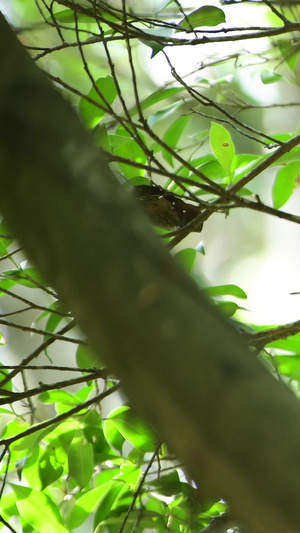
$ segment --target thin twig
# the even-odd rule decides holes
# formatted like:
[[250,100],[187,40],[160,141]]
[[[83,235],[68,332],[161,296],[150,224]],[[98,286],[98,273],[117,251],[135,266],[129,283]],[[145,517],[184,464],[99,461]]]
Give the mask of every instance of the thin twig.
[[4,518],[1,514],[0,516],[0,521],[5,527],[11,531],[11,533],[18,533]]
[[[4,385],[10,381],[19,373],[21,368],[25,366],[43,352],[47,348],[57,340],[53,336],[48,338],[30,354],[23,359],[18,367],[13,370],[3,378],[0,382],[0,387],[4,388]],[[62,328],[58,331],[58,335],[61,336],[72,329],[76,325],[75,319],[68,324]]]
[[46,384],[40,383],[40,386],[35,388],[26,390],[22,392],[10,392],[0,388],[0,394],[7,397],[0,398],[0,405],[12,404],[13,403],[24,399],[28,399],[32,397],[48,391],[55,390],[60,390],[64,388],[95,380],[100,378],[106,380],[110,372],[106,369],[101,369],[99,370],[94,370],[92,373],[75,378],[50,384]]
[[21,433],[15,435],[6,439],[0,440],[0,446],[8,447],[14,442],[34,433],[50,426],[61,422],[64,420],[69,418],[83,410],[85,410],[89,407],[109,396],[115,392],[120,389],[121,385],[119,383],[103,392],[91,399],[85,402],[79,404],[73,408],[68,411],[29,428]]
[[249,173],[227,189],[230,193],[238,191],[256,177],[260,173],[268,168],[277,161],[285,154],[287,153],[293,148],[300,144],[300,134],[298,134],[288,141],[280,143],[282,144],[276,150],[265,159],[258,163],[256,167],[252,170]]
[[158,453],[161,446],[161,442],[159,442],[156,446],[156,447],[152,455],[143,475],[133,496],[130,504],[124,518],[118,533],[123,533],[124,529],[138,497],[145,482],[146,478],[153,463]]
[[66,313],[58,310],[54,308],[47,307],[39,305],[26,298],[25,297],[15,293],[8,289],[2,288],[0,285],[0,293],[3,292],[3,293],[8,295],[13,298],[14,298],[23,303],[26,304],[32,309],[40,310],[44,312],[49,312],[49,313],[58,315],[65,318],[66,317],[70,318],[70,313]]
[[[7,451],[7,461],[5,469],[1,487],[0,492],[0,501],[1,501],[5,487],[8,473],[11,456],[9,448],[6,448],[5,451],[5,455]],[[3,458],[4,457],[1,457],[1,463]]]
[[251,333],[243,332],[243,336],[246,340],[251,346],[256,346],[258,343],[262,346],[278,340],[284,340],[290,336],[294,336],[300,332],[300,320],[294,322],[280,326],[263,330]]
[[22,331],[28,332],[53,338],[54,339],[81,345],[87,345],[87,342],[81,339],[77,339],[69,337],[64,336],[58,333],[53,333],[46,330],[35,328],[31,326],[27,326],[22,324],[14,323],[0,318],[0,324],[9,327],[21,330]]

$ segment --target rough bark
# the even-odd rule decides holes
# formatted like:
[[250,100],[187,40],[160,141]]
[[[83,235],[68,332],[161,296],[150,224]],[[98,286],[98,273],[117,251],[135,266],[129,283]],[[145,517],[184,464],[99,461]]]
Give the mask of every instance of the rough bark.
[[298,533],[300,526],[300,408],[297,400],[284,386],[276,382],[246,348],[237,332],[218,315],[190,279],[183,273],[160,243],[133,199],[124,192],[73,111],[27,55],[1,15],[0,22],[0,207],[9,224],[45,278],[58,292],[63,300],[72,310],[96,350],[121,379],[134,405],[153,422],[159,432],[169,443],[204,492],[226,498],[248,533]]

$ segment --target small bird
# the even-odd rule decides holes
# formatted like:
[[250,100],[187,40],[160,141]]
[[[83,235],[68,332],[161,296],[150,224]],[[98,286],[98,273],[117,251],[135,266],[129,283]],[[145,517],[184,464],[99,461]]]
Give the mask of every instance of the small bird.
[[[137,185],[133,188],[135,193],[142,203],[143,208],[154,224],[168,230],[172,230],[183,227],[197,217],[200,213],[199,208],[182,200],[172,193],[161,187],[156,185]],[[201,232],[202,226],[196,231]]]

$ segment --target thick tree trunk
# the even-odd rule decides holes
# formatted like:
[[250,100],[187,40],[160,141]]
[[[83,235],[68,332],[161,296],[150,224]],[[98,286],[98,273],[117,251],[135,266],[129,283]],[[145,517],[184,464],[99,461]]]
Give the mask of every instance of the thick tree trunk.
[[300,529],[300,408],[298,402],[284,386],[276,382],[246,348],[236,331],[217,314],[192,282],[180,269],[162,246],[132,198],[124,192],[75,114],[24,51],[2,16],[0,20],[0,207],[9,224],[45,278],[58,292],[66,305],[70,307],[98,353],[122,380],[125,389],[136,408],[148,417],[182,460],[203,491],[226,498],[248,533],[298,533]]

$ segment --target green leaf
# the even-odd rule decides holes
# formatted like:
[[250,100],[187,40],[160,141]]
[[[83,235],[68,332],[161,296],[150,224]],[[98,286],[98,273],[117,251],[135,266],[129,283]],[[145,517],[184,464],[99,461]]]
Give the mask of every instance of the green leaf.
[[222,23],[226,22],[225,14],[220,8],[212,6],[202,6],[188,15],[177,25],[182,28],[191,31],[196,28],[204,26],[215,26]]
[[115,424],[114,424],[109,420],[105,420],[103,426],[103,430],[105,438],[109,444],[111,446],[116,450],[119,452],[122,452],[122,448],[125,441],[124,437],[117,428]]
[[149,179],[146,178],[142,176],[136,176],[132,178],[125,184],[124,185],[126,189],[127,190],[131,190],[131,186],[141,185],[145,185],[149,186]]
[[[201,165],[200,169],[201,171],[204,175],[212,180],[221,180],[225,178],[226,177],[226,173],[224,169],[220,164],[218,160],[214,157],[216,156],[211,156],[213,159]],[[202,179],[197,176],[193,175],[190,178],[201,183]],[[201,189],[199,189],[200,193]]]
[[0,296],[3,296],[5,293],[6,292],[2,292],[1,289],[5,290],[9,290],[11,288],[15,285],[15,281],[13,281],[9,279],[2,279],[0,282]]
[[83,418],[82,430],[87,441],[92,445],[95,458],[98,462],[102,461],[114,456],[114,452],[113,452],[105,438],[104,433],[102,427],[102,421],[100,416],[95,409],[89,410]]
[[225,502],[221,501],[214,502],[212,506],[210,501],[208,501],[206,505],[207,509],[205,509],[205,505],[202,504],[207,502],[200,503],[203,507],[201,514],[201,517],[206,516],[210,518],[216,516],[218,516],[228,510],[228,506]]
[[[171,148],[176,149],[179,140],[182,135],[185,128],[190,120],[190,115],[184,115],[177,118],[167,130],[164,135],[163,138],[164,143],[168,145]],[[162,149],[163,156],[166,162],[173,166],[173,157],[168,150]]]
[[[69,23],[74,24],[75,20],[75,17],[74,10],[70,9],[66,9],[59,12],[55,14],[55,19],[62,24],[67,24]],[[89,15],[78,12],[76,12],[76,18],[77,22],[87,23],[94,22],[95,24],[95,17],[89,16]],[[52,17],[48,17],[48,21],[52,23],[53,23],[53,21]]]
[[78,498],[74,506],[66,518],[68,526],[71,530],[78,527],[87,519],[97,506],[105,508],[107,505],[111,505],[119,492],[124,486],[123,482],[111,480],[87,492]]
[[207,295],[211,297],[217,297],[221,296],[228,295],[234,296],[241,299],[247,299],[247,295],[246,294],[241,288],[236,285],[232,284],[227,284],[225,285],[209,287],[204,289]]
[[180,480],[178,474],[176,470],[166,475],[161,476],[160,478],[153,481],[150,484],[156,491],[165,496],[172,496],[181,493],[182,489]]
[[141,469],[139,466],[130,464],[124,464],[120,466],[120,472],[116,479],[121,480],[130,486],[131,490],[134,490],[141,474]]
[[55,390],[51,391],[46,391],[39,394],[38,398],[41,402],[46,404],[55,403],[57,402],[62,403],[68,406],[74,406],[78,404],[78,401],[75,396],[65,391],[61,390]]
[[150,40],[142,40],[141,42],[152,49],[151,58],[151,59],[155,57],[160,51],[162,51],[165,46],[165,44],[162,44],[158,42]]
[[0,408],[0,413],[7,414],[14,416],[16,414],[12,411],[4,408]]
[[294,43],[291,39],[281,39],[277,41],[277,45],[286,64],[291,71],[295,74],[297,64],[299,60],[300,54],[299,44],[295,39]]
[[26,486],[37,490],[41,490],[41,482],[38,469],[38,464],[40,453],[42,450],[41,446],[36,445],[29,449],[27,455],[20,460],[16,462],[17,472],[18,470],[18,476],[20,480],[26,480]]
[[239,154],[235,155],[233,165],[235,170],[234,173],[234,177],[232,181],[234,183],[238,181],[251,170],[257,166],[260,162],[266,158],[268,154],[258,155],[260,156],[249,154]]
[[47,321],[44,330],[50,333],[54,333],[57,328],[62,321],[63,320],[66,318],[62,316],[62,315],[54,313],[51,313]]
[[182,250],[181,250],[175,254],[174,255],[186,271],[190,273],[192,270],[194,266],[196,259],[197,255],[197,251],[195,249],[191,248],[187,248]]
[[100,123],[94,128],[93,133],[93,139],[96,145],[109,152],[111,151],[110,136],[107,130],[105,123]]
[[219,311],[228,318],[234,315],[237,310],[246,310],[242,307],[238,306],[235,302],[225,301],[221,301],[216,304]]
[[9,251],[8,250],[9,243],[8,243],[7,239],[4,238],[0,238],[0,257],[4,256],[4,255],[8,254]]
[[26,423],[19,419],[9,420],[8,422],[4,427],[1,432],[1,437],[6,439],[11,437],[15,437],[19,434],[24,432],[25,431],[29,428],[29,424]]
[[[114,479],[112,487],[106,493],[99,503],[97,510],[95,514],[94,525],[94,529],[100,523],[111,516],[119,516],[124,513],[124,510],[127,511],[129,504],[131,503],[132,495],[124,481],[119,481],[116,479]],[[123,504],[124,504],[124,498],[128,498],[124,509]]]
[[[148,124],[151,128],[152,127],[158,122],[164,119],[173,113],[181,104],[181,102],[174,102],[168,106],[164,106],[163,108],[152,114],[148,117]],[[160,150],[160,145],[158,145],[158,146]]]
[[161,51],[167,44],[159,40],[159,38],[163,37],[167,38],[172,36],[175,33],[173,28],[162,27],[164,28],[143,29],[143,33],[157,38],[157,40],[144,39],[140,39],[141,42],[152,49],[151,59]]
[[[211,154],[200,157],[194,159],[189,161],[189,164],[202,171],[202,166],[207,163],[212,161],[216,161],[215,157]],[[199,178],[192,173],[184,164],[176,170],[176,175],[185,177],[199,182]],[[171,185],[168,185],[168,190],[171,190],[173,192],[178,192],[182,194],[183,190],[177,182],[171,180]]]
[[[172,96],[176,96],[176,95],[184,90],[184,87],[174,87],[172,88],[168,88],[160,89],[151,94],[147,97],[141,102],[141,107],[143,110],[163,100],[165,100],[172,97]],[[135,107],[132,111],[131,109],[131,114],[133,114],[137,112],[137,108]]]
[[51,457],[47,452],[39,462],[39,475],[41,482],[42,490],[49,485],[58,479],[63,473],[63,467],[55,462],[55,457]]
[[278,209],[284,205],[289,199],[298,183],[300,172],[300,162],[289,162],[279,170],[276,176],[272,190],[273,204],[276,209]]
[[30,267],[29,268],[9,270],[3,272],[3,273],[11,284],[10,286],[17,284],[23,285],[27,287],[33,288],[37,288],[38,286],[45,285],[39,273],[36,268]]
[[42,430],[40,430],[17,440],[12,445],[13,450],[18,450],[18,451],[31,449],[41,440]]
[[6,520],[10,520],[12,516],[17,516],[18,514],[18,510],[16,504],[16,495],[14,492],[10,492],[7,494],[2,495],[1,500],[1,514]]
[[215,156],[219,162],[226,172],[231,182],[233,171],[233,162],[235,154],[235,150],[233,142],[229,133],[222,125],[212,122],[210,130],[210,142],[211,148]]
[[83,98],[80,99],[79,106],[79,111],[85,125],[89,128],[94,128],[108,110],[108,108],[115,100],[117,93],[115,83],[112,76],[107,76],[102,78],[98,78],[93,85],[87,96],[93,103]]
[[264,84],[270,84],[275,83],[284,79],[284,77],[278,73],[277,73],[272,70],[269,70],[265,69],[261,71],[260,75],[261,79]]
[[[169,509],[166,503],[152,497],[145,501],[145,506],[146,512],[145,514],[149,515],[149,518],[152,517],[153,522],[148,529],[154,529],[158,533],[163,533],[167,532],[170,528]],[[182,528],[177,529],[173,526],[175,526],[172,515],[172,533],[182,533]],[[189,530],[192,533],[192,529]],[[182,526],[183,521],[180,525]]]
[[54,454],[56,465],[61,464],[62,466],[67,465],[67,455],[69,447],[71,443],[71,440],[75,434],[75,430],[72,432],[64,434],[62,438],[54,438],[48,441],[50,442],[45,449],[45,453],[49,455]]
[[300,355],[280,355],[274,356],[273,354],[272,361],[274,358],[277,364],[277,367],[280,373],[283,374],[291,379],[295,379],[300,380]]
[[[143,421],[132,413],[128,406],[123,406],[116,409],[110,413],[105,422],[104,427],[105,436],[115,428],[122,436],[134,446],[145,452],[153,452],[155,445],[156,437],[144,421]],[[106,439],[110,442],[109,438]]]
[[78,429],[78,424],[77,420],[72,420],[72,419],[61,423],[56,426],[52,432],[47,440],[49,441],[49,445],[53,447],[57,451],[58,448],[60,448],[64,451],[63,458],[67,452],[76,432]]
[[35,322],[39,322],[41,319],[53,314],[58,314],[54,312],[57,311],[60,313],[63,313],[67,315],[65,308],[64,308],[59,300],[58,300],[56,301],[55,301],[50,305],[48,307],[45,311],[43,311],[35,321]]
[[[1,368],[3,365],[4,364],[0,363],[0,381],[1,381],[9,374],[10,370]],[[1,387],[2,391],[5,391],[12,392],[13,388],[13,385],[11,380],[2,386]],[[0,342],[1,346],[3,344],[2,339],[4,339],[4,338],[0,332]],[[0,391],[0,396],[6,395],[4,394],[6,393],[2,394]]]
[[74,438],[69,448],[68,456],[69,474],[75,481],[79,486],[80,488],[84,488],[88,484],[91,479],[93,472],[94,467],[93,460],[93,450],[92,446],[85,438],[83,432],[78,432],[78,436]]
[[12,487],[17,497],[16,504],[20,515],[27,523],[31,525],[35,532],[44,533],[69,533],[69,531],[63,526],[61,517],[58,508],[48,496],[42,492],[18,485],[12,485]]
[[[115,145],[113,148],[113,153],[129,161],[132,161],[138,163],[145,164],[146,160],[145,153],[135,140],[129,137],[123,137],[116,135],[111,137],[112,144],[115,141]],[[129,164],[118,163],[118,165],[125,176],[130,179],[136,176],[144,173],[144,169],[139,169]]]
[[299,162],[300,156],[300,148],[299,146],[295,146],[297,147],[292,148],[289,152],[282,155],[278,160],[274,162],[272,166],[278,166],[279,164],[291,162],[295,161]]
[[[285,339],[281,339],[268,343],[267,347],[273,347],[282,350],[295,353],[300,354],[300,333],[296,333],[298,334],[292,335],[290,336]],[[261,330],[277,327],[273,325],[269,326],[266,326],[258,328],[254,328],[258,331],[263,331]]]
[[14,242],[14,238],[10,236],[11,233],[4,220],[0,224],[0,235],[3,237],[0,237],[0,257],[6,255],[9,251],[8,249],[10,245]]
[[26,450],[34,447],[46,438],[49,434],[54,433],[55,429],[60,426],[58,423],[54,424],[54,422],[51,426],[41,429],[30,434],[24,437],[12,444],[12,447],[17,450]]
[[83,345],[79,345],[76,351],[76,363],[79,369],[80,368],[90,368],[99,367],[99,357],[92,349],[88,347]]

